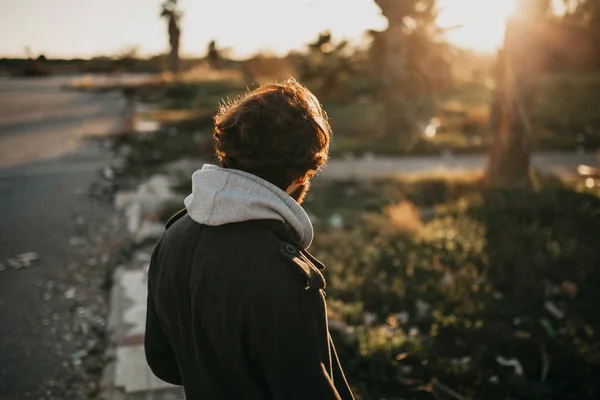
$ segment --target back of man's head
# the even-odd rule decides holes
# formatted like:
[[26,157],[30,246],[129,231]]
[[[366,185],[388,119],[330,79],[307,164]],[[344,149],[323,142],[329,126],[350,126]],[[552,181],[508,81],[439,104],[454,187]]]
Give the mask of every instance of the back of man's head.
[[223,105],[215,117],[215,129],[214,136],[217,155],[222,167],[242,170],[258,176],[285,190],[296,180],[312,177],[327,160],[331,131],[326,114],[315,96],[305,87],[291,78],[282,83],[272,84],[265,84],[234,101]]

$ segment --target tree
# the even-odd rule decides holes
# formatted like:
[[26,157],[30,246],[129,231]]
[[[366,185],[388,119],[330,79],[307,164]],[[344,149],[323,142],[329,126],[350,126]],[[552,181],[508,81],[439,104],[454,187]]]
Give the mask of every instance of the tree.
[[503,48],[498,55],[496,70],[496,88],[492,102],[492,127],[494,138],[492,143],[486,176],[487,183],[491,185],[524,184],[528,183],[531,154],[534,140],[531,119],[533,112],[537,77],[542,69],[542,56],[539,45],[541,40],[540,34],[550,7],[550,0],[520,0],[516,14],[507,21]]
[[175,74],[179,72],[179,68],[180,60],[179,56],[180,34],[181,34],[179,25],[182,14],[178,8],[177,4],[178,0],[166,0],[162,5],[161,17],[166,19],[167,23],[170,47],[169,67],[171,72]]
[[353,72],[352,63],[348,49],[348,42],[344,40],[338,42],[333,40],[331,33],[328,30],[320,33],[315,41],[307,44],[307,52],[298,58],[297,63],[299,70],[301,80],[305,82],[310,82],[310,85],[320,97],[329,99],[337,97],[345,97],[343,81]]
[[563,17],[565,21],[578,24],[587,28],[599,30],[600,26],[600,1],[596,0],[562,0],[565,13]]
[[391,141],[405,141],[418,133],[415,117],[411,108],[410,99],[430,91],[433,86],[435,71],[448,65],[440,55],[444,52],[444,44],[438,41],[443,31],[436,24],[437,15],[436,8],[436,0],[374,0],[381,9],[383,14],[388,20],[388,28],[382,32],[370,32],[373,39],[372,47],[375,67],[382,77],[380,96],[385,111],[385,135]]

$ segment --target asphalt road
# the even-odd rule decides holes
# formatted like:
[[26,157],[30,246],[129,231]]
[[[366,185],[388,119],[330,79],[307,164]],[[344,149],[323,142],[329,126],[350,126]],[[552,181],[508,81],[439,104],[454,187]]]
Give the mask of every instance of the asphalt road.
[[74,77],[52,77],[40,79],[16,79],[0,78],[0,167],[19,165],[52,157],[57,157],[74,151],[79,148],[86,137],[99,135],[119,130],[121,119],[114,117],[122,115],[125,103],[120,93],[88,93],[62,90],[62,87],[72,81]]
[[[53,78],[48,80],[16,81],[0,80],[0,400],[27,399],[72,398],[65,394],[77,384],[70,370],[74,354],[79,350],[68,325],[74,312],[68,285],[73,273],[73,238],[85,237],[93,227],[100,226],[113,212],[110,203],[87,194],[106,161],[107,151],[97,144],[87,143],[84,138],[112,130],[122,121],[122,103],[117,94],[87,94],[61,91],[60,87],[66,80]],[[29,251],[35,253],[39,259],[26,268],[15,269],[9,260]]]

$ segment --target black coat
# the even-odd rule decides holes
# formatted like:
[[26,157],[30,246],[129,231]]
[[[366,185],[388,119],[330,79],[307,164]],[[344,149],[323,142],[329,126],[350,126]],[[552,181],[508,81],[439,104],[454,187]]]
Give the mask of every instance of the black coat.
[[147,362],[156,376],[170,383],[183,386],[188,400],[250,399],[353,399],[340,365],[328,329],[324,293],[325,281],[319,270],[324,266],[300,247],[282,222],[271,220],[256,220],[217,226],[199,225],[183,212],[173,218],[153,252],[148,278],[148,307],[145,343]]

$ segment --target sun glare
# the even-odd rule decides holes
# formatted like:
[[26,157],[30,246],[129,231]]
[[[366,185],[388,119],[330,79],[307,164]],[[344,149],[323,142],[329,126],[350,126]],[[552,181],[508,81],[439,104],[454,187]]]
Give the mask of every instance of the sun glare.
[[[214,38],[221,47],[231,49],[234,57],[248,57],[260,50],[284,55],[291,50],[305,48],[306,43],[315,39],[320,32],[328,29],[336,40],[347,39],[353,42],[361,42],[367,29],[385,30],[387,22],[374,0],[286,0],[281,7],[281,0],[229,0],[210,4],[189,0],[181,0],[181,6],[184,11],[181,50],[183,54],[197,56],[205,53],[207,43]],[[164,21],[155,16],[161,0],[153,0],[150,6],[147,0],[132,0],[125,2],[113,0],[82,2],[78,0],[56,0],[49,2],[34,0],[14,2],[0,13],[0,50],[4,54],[21,55],[26,44],[34,51],[52,56],[94,56],[118,51],[124,46],[138,46],[141,54],[157,54],[168,46],[165,36]],[[454,45],[479,51],[492,52],[502,44],[506,19],[514,9],[516,0],[438,0],[440,15],[438,22],[443,27],[458,27],[447,32],[446,39]],[[66,9],[75,17],[66,19],[64,24],[50,27],[49,22],[61,18],[60,11]],[[282,6],[292,18],[281,18]],[[105,21],[111,21],[111,29],[107,32]],[[269,21],[264,24],[256,24],[256,20]],[[31,21],[24,26],[16,21]],[[551,0],[558,5],[561,0]],[[232,7],[238,11],[231,14]],[[115,19],[115,8],[119,13]]]
[[440,16],[438,22],[445,27],[457,27],[447,32],[447,39],[452,43],[459,46],[479,51],[491,52],[501,46],[504,36],[506,19],[515,11],[516,0],[439,0]]

